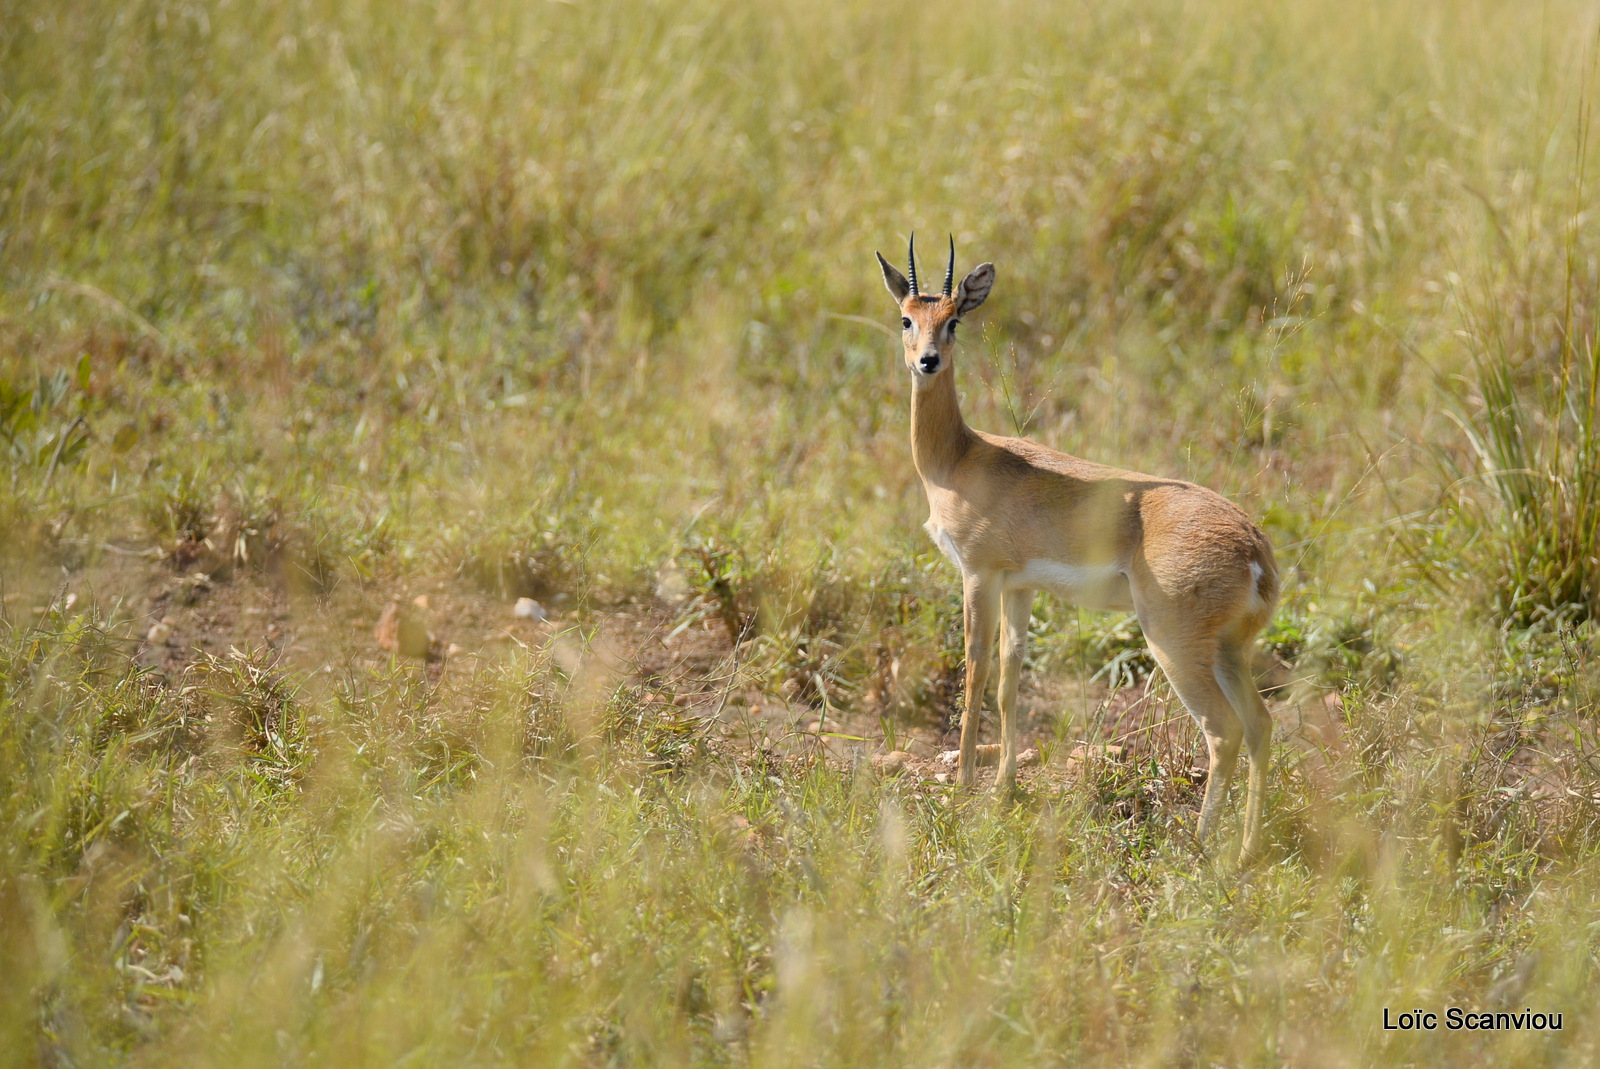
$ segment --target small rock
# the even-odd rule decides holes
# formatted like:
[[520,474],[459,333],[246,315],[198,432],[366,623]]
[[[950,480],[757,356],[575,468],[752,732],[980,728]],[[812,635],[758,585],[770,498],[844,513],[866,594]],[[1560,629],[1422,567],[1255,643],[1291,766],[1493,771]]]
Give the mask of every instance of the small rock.
[[146,641],[152,645],[162,645],[171,637],[173,629],[170,618],[164,618],[151,625],[146,635]]
[[513,618],[538,622],[544,622],[548,617],[546,611],[537,600],[526,597],[522,597],[517,600],[513,610]]
[[1068,760],[1080,762],[1096,757],[1110,760],[1118,760],[1122,757],[1124,750],[1123,746],[1112,744],[1108,745],[1094,744],[1079,744],[1072,749],[1068,756]]
[[174,592],[175,600],[182,605],[194,605],[211,589],[211,576],[205,571],[197,571],[185,576],[179,577]]
[[454,658],[465,652],[462,647],[455,643],[450,643],[445,653],[446,658]]
[[950,783],[952,778],[951,773],[945,772],[939,772],[934,775],[934,781],[941,784],[946,784]]
[[1040,753],[1038,749],[1034,748],[1029,748],[1019,752],[1016,757],[1016,763],[1017,767],[1030,767],[1040,763]]
[[878,772],[885,775],[897,775],[903,771],[907,761],[911,755],[904,750],[896,750],[888,753],[873,755],[871,759],[871,766]]
[[413,605],[419,609],[426,610],[430,607],[428,595],[422,594],[417,596],[413,600]]
[[693,592],[687,576],[681,566],[674,560],[669,560],[661,566],[656,575],[655,593],[659,598],[670,603],[678,603],[686,600]]
[[[975,749],[975,764],[979,767],[994,765],[999,761],[1001,748],[999,744],[980,744]],[[951,768],[959,767],[960,750],[949,750],[940,754],[936,760],[940,765]]]

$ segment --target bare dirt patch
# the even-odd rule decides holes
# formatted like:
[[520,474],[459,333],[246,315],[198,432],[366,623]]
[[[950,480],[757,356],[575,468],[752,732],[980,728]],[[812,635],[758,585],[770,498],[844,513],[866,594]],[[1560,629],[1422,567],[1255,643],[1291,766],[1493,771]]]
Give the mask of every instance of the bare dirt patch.
[[[959,711],[932,708],[890,718],[871,708],[834,705],[820,697],[787,695],[759,685],[748,669],[755,650],[751,637],[736,645],[716,615],[690,621],[680,607],[656,597],[633,598],[579,614],[557,594],[549,604],[524,605],[480,592],[462,580],[342,582],[322,591],[281,572],[241,569],[219,578],[199,570],[194,559],[107,546],[91,564],[75,572],[11,569],[33,582],[4,590],[9,618],[42,620],[57,612],[94,603],[135,661],[159,678],[176,679],[196,660],[242,652],[286,675],[305,678],[334,667],[379,671],[407,663],[433,681],[466,677],[521,650],[547,656],[570,677],[588,672],[599,685],[632,687],[640,704],[692,725],[709,749],[743,760],[755,754],[786,760],[806,757],[934,784],[954,778],[939,756],[959,746]],[[1135,767],[1196,785],[1204,782],[1204,748],[1193,722],[1168,689],[1158,684],[1114,689],[1073,675],[1028,671],[1019,694],[1018,749],[1036,751],[1039,759],[1018,770],[1023,786],[1056,787],[1079,777],[1089,762]],[[1281,732],[1306,758],[1311,774],[1325,776],[1341,742],[1341,711],[1336,704],[1310,706],[1271,702]],[[981,737],[992,743],[998,732],[990,696]],[[401,622],[423,636],[422,646],[395,639]]]

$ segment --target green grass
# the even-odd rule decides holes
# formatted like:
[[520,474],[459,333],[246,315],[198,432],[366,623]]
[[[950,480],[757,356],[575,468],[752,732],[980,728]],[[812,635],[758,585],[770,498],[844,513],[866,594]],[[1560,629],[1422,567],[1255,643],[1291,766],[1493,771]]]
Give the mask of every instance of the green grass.
[[[1048,4],[684,4],[0,2],[0,988],[0,1064],[1470,1064],[1587,1064],[1596,1058],[1598,747],[1597,241],[1588,145],[1595,16],[1578,4]],[[1100,460],[1213,485],[1262,520],[1285,568],[1285,601],[1266,639],[1300,708],[1341,708],[1342,739],[1323,755],[1282,740],[1270,787],[1267,862],[1243,873],[1193,849],[1194,787],[1164,762],[1090,762],[1079,779],[1000,801],[730,744],[603,657],[607,620],[643,617],[741,630],[740,686],[902,732],[944,713],[961,652],[956,578],[923,538],[899,354],[862,319],[893,322],[871,252],[898,259],[908,231],[955,236],[962,266],[993,259],[1000,281],[957,356],[968,421]],[[443,675],[355,654],[382,602],[426,588],[505,609],[519,595],[560,605],[586,660],[521,647]],[[212,649],[166,671],[143,658],[152,591],[202,612],[270,596],[311,650]],[[1067,689],[1099,670],[1142,682],[1150,665],[1129,622],[1041,601],[1034,622],[1034,676]],[[1561,1034],[1383,1033],[1382,1010],[1453,1005],[1564,1010]]]

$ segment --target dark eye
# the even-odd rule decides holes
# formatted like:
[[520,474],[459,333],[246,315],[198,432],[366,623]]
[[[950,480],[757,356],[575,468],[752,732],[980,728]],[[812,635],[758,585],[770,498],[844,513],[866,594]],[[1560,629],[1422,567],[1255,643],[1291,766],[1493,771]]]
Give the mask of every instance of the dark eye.
[[902,326],[904,330],[910,330],[912,327],[912,322],[909,317],[902,317]]
[[954,335],[960,322],[958,319],[952,319],[948,325],[948,329],[951,335]]

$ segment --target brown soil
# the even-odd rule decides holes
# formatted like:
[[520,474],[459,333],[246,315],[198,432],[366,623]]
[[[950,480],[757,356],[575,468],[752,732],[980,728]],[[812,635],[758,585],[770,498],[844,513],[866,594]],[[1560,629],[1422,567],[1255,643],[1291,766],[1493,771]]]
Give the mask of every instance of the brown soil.
[[[107,545],[94,564],[72,573],[31,568],[7,568],[3,607],[10,621],[48,620],[53,609],[96,604],[112,635],[127,643],[136,661],[155,675],[176,680],[197,660],[241,651],[285,673],[305,677],[335,667],[377,670],[399,663],[412,664],[434,681],[479,670],[520,648],[544,651],[570,674],[591,671],[638,688],[644,702],[670,705],[701,721],[708,745],[729,755],[819,756],[841,767],[864,763],[892,748],[909,753],[899,775],[934,782],[947,770],[938,755],[958,746],[959,734],[945,710],[929,710],[923,723],[894,723],[892,740],[876,712],[829,707],[772,693],[750,684],[743,670],[750,646],[736,653],[722,620],[714,614],[685,628],[681,608],[655,598],[616,604],[580,617],[559,603],[540,607],[546,620],[518,619],[509,601],[485,595],[459,580],[440,579],[409,585],[394,582],[344,583],[316,593],[294,576],[240,567],[224,579],[199,570],[205,557],[179,552],[163,556]],[[1084,758],[1155,766],[1174,776],[1203,782],[1205,758],[1198,730],[1167,688],[1151,686],[1115,690],[1070,676],[1026,673],[1020,690],[1019,750],[1038,749],[1045,760],[1018,773],[1023,784],[1051,785],[1077,776]],[[1276,702],[1271,705],[1281,728],[1320,768],[1339,743],[1342,717],[1336,704],[1309,710]],[[395,642],[396,612],[402,609],[410,626],[426,628],[426,657],[407,657],[407,644]],[[998,725],[986,714],[982,738],[992,742]]]

